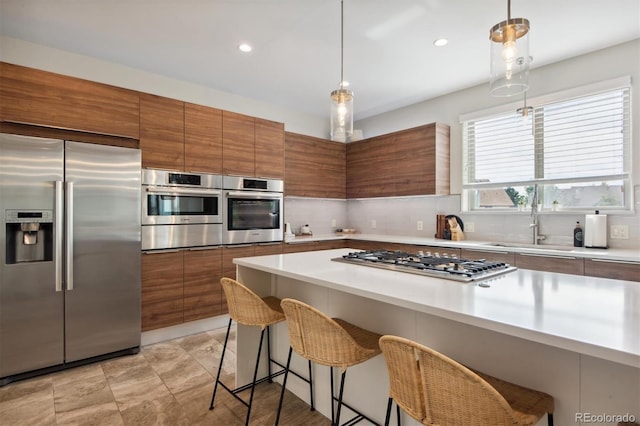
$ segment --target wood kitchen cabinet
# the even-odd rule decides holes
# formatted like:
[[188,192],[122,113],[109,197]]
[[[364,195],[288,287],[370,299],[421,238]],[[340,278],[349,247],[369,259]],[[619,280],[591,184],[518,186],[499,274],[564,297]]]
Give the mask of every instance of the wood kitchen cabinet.
[[222,276],[222,248],[211,248],[192,250],[181,250],[165,252],[145,252],[142,256],[142,331],[146,331],[219,315],[223,313],[223,301],[220,280]]
[[249,176],[255,176],[255,121],[254,117],[227,111],[223,111],[223,173],[226,175]]
[[184,171],[184,102],[159,96],[141,93],[140,98],[140,146],[142,153],[142,168],[149,168],[166,169],[180,171]]
[[255,176],[261,178],[285,179],[285,138],[284,123],[280,123],[259,118],[255,118]]
[[139,96],[137,92],[104,84],[21,66],[0,62],[0,122],[18,123],[98,134],[109,135],[135,139],[139,139]]
[[190,103],[184,103],[184,172],[198,172],[216,174],[222,174],[223,145],[222,134],[222,110],[206,106],[198,105]]
[[361,198],[414,195],[448,195],[450,190],[449,161],[449,126],[438,123],[434,123],[418,127],[347,144],[346,151],[347,166],[346,179],[347,198]]
[[297,196],[323,198],[346,198],[346,144],[294,133],[285,132],[285,193],[289,196]]
[[553,256],[525,253],[515,253],[515,266],[519,268],[561,273],[580,275],[584,275],[584,263],[583,259],[570,256]]
[[182,250],[177,252],[143,253],[141,261],[141,273],[142,277],[141,290],[142,331],[146,331],[178,324],[184,322],[183,287],[183,275],[184,271]]
[[220,282],[222,275],[222,247],[210,248],[184,251],[184,275],[183,279],[184,291],[184,322],[192,321],[223,314],[223,305],[222,288]]
[[284,179],[284,124],[227,111],[223,111],[222,116],[223,154],[223,174],[228,175]]
[[633,281],[640,281],[640,263],[637,262],[597,259],[584,258],[584,274],[590,276]]

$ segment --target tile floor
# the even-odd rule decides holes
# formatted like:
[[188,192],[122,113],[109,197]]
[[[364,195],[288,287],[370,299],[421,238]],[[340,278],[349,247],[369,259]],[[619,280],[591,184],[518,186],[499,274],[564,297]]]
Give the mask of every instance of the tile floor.
[[[13,383],[0,388],[0,424],[4,425],[173,425],[243,425],[247,409],[223,389],[219,388],[214,411],[208,409],[226,330],[215,330],[143,347],[139,354],[114,359]],[[257,387],[250,425],[270,425],[274,423],[281,388],[279,384],[264,383]],[[330,425],[330,420],[316,412],[311,412],[304,402],[287,392],[280,425]],[[229,343],[222,376],[228,385],[234,385],[235,344],[234,340]],[[247,392],[240,395],[248,396]]]

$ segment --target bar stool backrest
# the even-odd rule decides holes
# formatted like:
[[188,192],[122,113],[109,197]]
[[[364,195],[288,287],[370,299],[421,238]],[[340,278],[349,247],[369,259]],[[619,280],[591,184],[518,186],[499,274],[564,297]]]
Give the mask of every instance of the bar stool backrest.
[[361,347],[345,329],[336,321],[315,308],[298,300],[285,298],[281,303],[287,322],[291,346],[298,354],[307,359],[322,365],[333,367],[339,367],[344,371],[347,367],[361,362],[370,357],[370,350]]
[[387,366],[390,385],[390,395],[399,406],[412,417],[426,425],[454,426],[462,424],[471,426],[500,425],[510,426],[519,424],[510,406],[502,395],[477,374],[462,365],[438,352],[405,338],[394,336],[383,336],[379,341]]
[[225,277],[220,280],[228,305],[230,317],[238,323],[251,326],[259,326],[263,329],[268,325],[282,320],[281,314],[269,308],[265,301],[254,292],[241,283],[230,278]]

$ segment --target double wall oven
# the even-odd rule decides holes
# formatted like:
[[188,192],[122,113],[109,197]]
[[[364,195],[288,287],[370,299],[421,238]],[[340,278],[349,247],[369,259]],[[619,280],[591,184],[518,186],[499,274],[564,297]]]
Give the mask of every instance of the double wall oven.
[[283,241],[283,180],[232,176],[223,176],[223,211],[224,221],[223,244],[240,244]]
[[142,250],[166,249],[188,247],[213,246],[222,244],[223,215],[222,210],[222,179],[221,175],[184,173],[160,170],[144,169],[142,173]]
[[142,250],[153,250],[240,244],[277,242],[283,239],[283,180],[205,174],[183,173],[163,170],[144,169],[142,173]]

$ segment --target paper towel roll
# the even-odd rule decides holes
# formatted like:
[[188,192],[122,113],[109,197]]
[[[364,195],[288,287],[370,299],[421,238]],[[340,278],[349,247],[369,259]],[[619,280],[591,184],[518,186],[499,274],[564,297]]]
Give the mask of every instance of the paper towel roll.
[[585,215],[584,247],[589,248],[608,248],[607,239],[607,215],[601,215],[597,210],[595,214],[589,214]]

